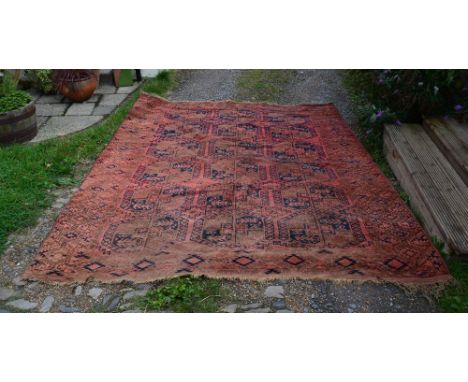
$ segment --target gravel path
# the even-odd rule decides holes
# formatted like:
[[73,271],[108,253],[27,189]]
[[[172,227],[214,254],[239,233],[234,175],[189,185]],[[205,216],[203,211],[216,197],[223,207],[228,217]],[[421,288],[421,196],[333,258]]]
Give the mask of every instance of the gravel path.
[[[54,192],[57,201],[46,211],[35,226],[10,236],[7,249],[0,257],[0,312],[95,312],[136,311],[130,302],[135,296],[143,296],[153,286],[158,286],[160,282],[145,284],[122,283],[109,285],[91,282],[81,285],[58,286],[22,280],[21,275],[51,228],[60,211],[77,189],[65,188]],[[223,284],[227,296],[222,310],[230,312],[290,312],[428,312],[436,310],[431,300],[418,293],[413,293],[391,284],[366,282],[361,284],[356,283],[321,281],[281,280],[274,282],[263,282],[224,280]],[[278,102],[285,103],[335,103],[348,122],[353,125],[353,118],[348,99],[340,84],[339,72],[332,70],[305,70],[296,72],[285,86]],[[178,72],[177,79],[178,85],[168,97],[172,100],[209,100],[238,99],[237,82],[245,71],[239,70],[186,70]],[[90,168],[91,162],[78,170],[77,178],[83,178]]]
[[181,70],[177,72],[176,80],[178,84],[177,88],[169,94],[168,98],[174,101],[190,100],[195,101],[218,100],[233,99],[236,89],[236,82],[242,72],[241,70]]

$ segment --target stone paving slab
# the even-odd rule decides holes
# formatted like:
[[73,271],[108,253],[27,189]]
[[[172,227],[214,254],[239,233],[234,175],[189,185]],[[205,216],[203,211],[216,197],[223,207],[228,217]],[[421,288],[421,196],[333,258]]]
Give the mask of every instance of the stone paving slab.
[[124,101],[127,96],[127,94],[104,94],[102,97],[100,103],[99,101],[99,106],[114,106],[118,105]]
[[33,143],[49,139],[55,137],[64,136],[84,129],[102,120],[104,118],[101,116],[91,116],[55,116],[50,118],[44,127],[40,129],[38,133],[34,139],[29,142]]
[[102,116],[110,114],[116,107],[117,106],[96,106],[92,113],[93,115],[97,115]]
[[133,85],[124,87],[119,87],[117,90],[117,94],[129,94],[131,93],[138,88],[139,84],[140,83],[134,83]]
[[102,84],[95,90],[94,94],[112,94],[116,93],[117,89],[116,87],[112,85]]
[[49,117],[40,116],[36,116],[36,118],[37,128],[40,129],[44,126]]
[[82,116],[91,115],[96,104],[92,103],[81,103],[83,104],[77,103],[73,103],[69,108],[66,113],[65,115],[68,116]]
[[57,104],[36,104],[36,115],[39,116],[59,116],[64,114],[66,110],[69,106],[69,104],[66,104],[61,103]]
[[42,95],[36,100],[36,104],[57,104],[62,103],[62,102],[64,98],[62,95]]
[[109,79],[102,81],[99,87],[91,97],[86,101],[82,103],[75,103],[61,95],[41,95],[34,88],[27,91],[36,99],[36,116],[39,133],[34,139],[29,142],[33,143],[38,142],[60,136],[62,136],[82,130],[100,121],[106,116],[112,113],[120,104],[124,102],[129,95],[139,88],[142,83],[134,83],[133,86],[117,88],[111,84]]

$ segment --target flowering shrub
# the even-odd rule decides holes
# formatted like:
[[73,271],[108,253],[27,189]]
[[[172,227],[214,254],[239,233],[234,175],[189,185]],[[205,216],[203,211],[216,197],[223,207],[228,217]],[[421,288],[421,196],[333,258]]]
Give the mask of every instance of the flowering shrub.
[[362,118],[367,118],[370,125],[378,125],[388,122],[420,122],[423,116],[444,115],[451,115],[462,119],[468,116],[468,70],[428,70],[422,69],[412,70],[387,70],[351,70],[347,72],[345,82],[353,97],[357,102],[358,108],[357,112],[362,123]]

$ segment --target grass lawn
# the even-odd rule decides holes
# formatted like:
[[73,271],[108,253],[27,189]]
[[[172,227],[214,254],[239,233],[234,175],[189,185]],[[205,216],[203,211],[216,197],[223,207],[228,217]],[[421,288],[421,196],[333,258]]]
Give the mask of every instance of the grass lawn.
[[[69,136],[29,145],[21,144],[0,147],[0,254],[3,253],[9,234],[20,229],[33,225],[44,210],[51,205],[54,198],[52,192],[55,188],[77,184],[79,181],[76,177],[76,169],[80,165],[94,161],[112,137],[130,110],[139,95],[134,94],[111,115],[97,126]],[[154,78],[145,80],[142,90],[163,96],[172,85],[172,72],[164,71]]]

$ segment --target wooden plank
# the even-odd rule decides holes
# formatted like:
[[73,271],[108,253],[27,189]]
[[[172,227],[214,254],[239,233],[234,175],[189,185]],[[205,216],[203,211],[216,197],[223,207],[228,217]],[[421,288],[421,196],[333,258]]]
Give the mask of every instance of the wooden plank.
[[406,124],[401,126],[386,126],[385,137],[387,149],[387,160],[399,179],[404,189],[410,196],[426,227],[430,233],[438,231],[442,238],[453,251],[462,254],[468,254],[468,191],[465,184],[453,169],[440,151],[420,125],[412,125]]
[[468,125],[458,123],[455,119],[433,118],[426,118],[423,125],[427,132],[466,184],[468,186]]
[[389,164],[393,172],[399,181],[403,189],[410,197],[410,206],[417,212],[417,216],[423,226],[431,237],[436,237],[444,242],[447,248],[450,248],[432,215],[426,206],[426,203],[420,193],[412,178],[410,173],[400,155],[393,138],[387,127],[384,131],[384,153]]

